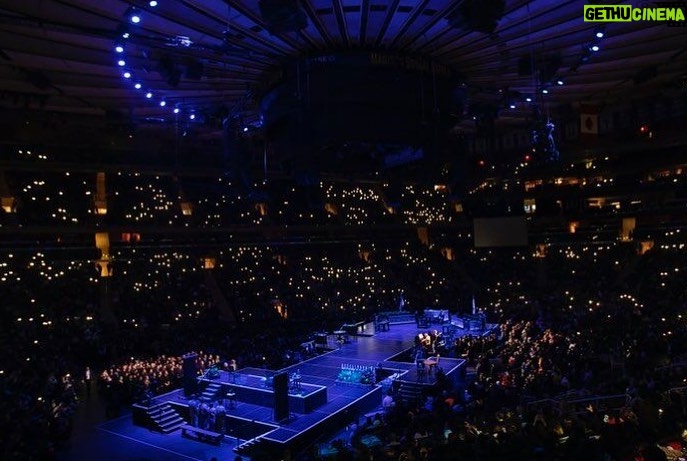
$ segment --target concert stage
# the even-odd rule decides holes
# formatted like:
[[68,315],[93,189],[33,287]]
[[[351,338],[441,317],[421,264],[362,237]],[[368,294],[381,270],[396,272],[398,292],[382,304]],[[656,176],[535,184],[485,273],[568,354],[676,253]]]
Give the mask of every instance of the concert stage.
[[[385,391],[390,388],[397,392],[414,393],[419,397],[423,387],[435,385],[435,374],[420,373],[417,364],[407,359],[416,335],[427,330],[418,328],[415,324],[394,324],[387,330],[371,334],[369,323],[359,335],[342,344],[335,338],[328,338],[328,344],[335,345],[335,349],[277,372],[258,368],[244,368],[233,374],[222,372],[218,378],[201,381],[201,392],[211,386],[212,398],[224,400],[226,413],[225,436],[218,447],[200,441],[184,439],[178,429],[166,434],[140,427],[143,407],[134,408],[133,417],[109,421],[99,426],[99,430],[121,437],[120,443],[133,444],[132,449],[136,450],[136,443],[179,454],[179,459],[209,459],[212,455],[225,460],[233,451],[249,457],[251,448],[261,447],[273,453],[296,452],[311,446],[338,431],[362,415],[381,410],[381,402]],[[266,384],[270,377],[281,372],[300,375],[300,386],[290,385],[288,392],[289,407],[288,417],[279,421],[275,420],[273,388]],[[168,406],[189,423],[189,400],[180,389],[155,398],[154,405]],[[464,360],[441,356],[439,365],[449,380],[457,384],[465,371]],[[376,381],[370,385],[342,381],[342,368],[354,370],[375,369]],[[457,330],[454,335],[472,334],[476,332]],[[139,426],[133,424],[133,419],[138,419]],[[232,396],[231,401],[227,400],[227,394]]]

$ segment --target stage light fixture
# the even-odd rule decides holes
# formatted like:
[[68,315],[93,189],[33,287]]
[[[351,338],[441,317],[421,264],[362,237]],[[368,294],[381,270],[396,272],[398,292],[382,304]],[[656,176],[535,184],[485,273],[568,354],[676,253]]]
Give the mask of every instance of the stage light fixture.
[[118,53],[122,53],[124,51],[124,47],[121,45],[116,45],[115,47],[115,51]]
[[127,79],[131,78],[131,73],[127,71],[123,73],[123,77]]
[[196,119],[195,118],[195,114],[190,114],[189,118],[192,120]]
[[161,100],[159,104],[161,107],[165,107],[166,105],[166,101],[162,100],[162,102]]
[[597,52],[598,50],[599,52],[599,46],[597,45],[593,45],[590,47],[591,51]]
[[129,19],[131,23],[135,24],[139,24],[141,20],[141,17],[139,13],[137,13],[135,9],[131,9],[130,13],[129,14]]
[[548,90],[546,89],[542,89],[542,93],[544,94],[548,94]]
[[123,60],[118,60],[118,64],[121,68],[122,67],[126,65],[126,62]]
[[137,83],[133,86],[137,89],[141,89],[142,86],[141,83]]
[[561,80],[557,80],[557,85],[562,85],[565,83]]
[[527,97],[526,100],[526,102],[532,102],[532,99],[529,97]]
[[146,96],[147,99],[151,99],[153,95],[152,92],[147,92],[145,96]]
[[514,109],[516,108],[515,104],[510,104],[510,109]]
[[177,114],[181,111],[180,110],[177,106],[177,108],[174,108],[173,111],[176,115]]
[[155,0],[151,0],[149,3],[149,6],[152,7],[156,7],[158,4],[159,3]]
[[598,26],[596,29],[595,36],[598,38],[603,38],[604,36],[604,27],[602,26]]

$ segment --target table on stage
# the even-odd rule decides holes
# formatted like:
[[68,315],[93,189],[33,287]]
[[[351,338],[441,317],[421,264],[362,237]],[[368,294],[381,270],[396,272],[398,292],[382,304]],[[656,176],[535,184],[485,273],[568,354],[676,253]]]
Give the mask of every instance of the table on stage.
[[338,330],[333,332],[333,333],[336,337],[337,342],[344,343],[350,342],[348,337],[349,335],[347,331],[343,330]]

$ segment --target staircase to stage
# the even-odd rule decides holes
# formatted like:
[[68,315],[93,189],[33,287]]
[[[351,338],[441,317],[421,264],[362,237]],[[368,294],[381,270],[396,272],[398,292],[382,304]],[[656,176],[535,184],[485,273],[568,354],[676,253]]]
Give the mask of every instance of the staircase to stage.
[[146,411],[151,429],[167,434],[175,431],[185,424],[184,420],[175,409],[166,402],[152,405]]

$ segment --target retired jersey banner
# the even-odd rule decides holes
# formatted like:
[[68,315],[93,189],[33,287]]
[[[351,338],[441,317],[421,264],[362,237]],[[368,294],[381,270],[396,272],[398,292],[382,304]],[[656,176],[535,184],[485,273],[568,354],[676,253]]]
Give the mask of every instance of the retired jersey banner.
[[579,131],[581,135],[599,135],[599,112],[598,107],[589,105],[580,105],[580,129]]

